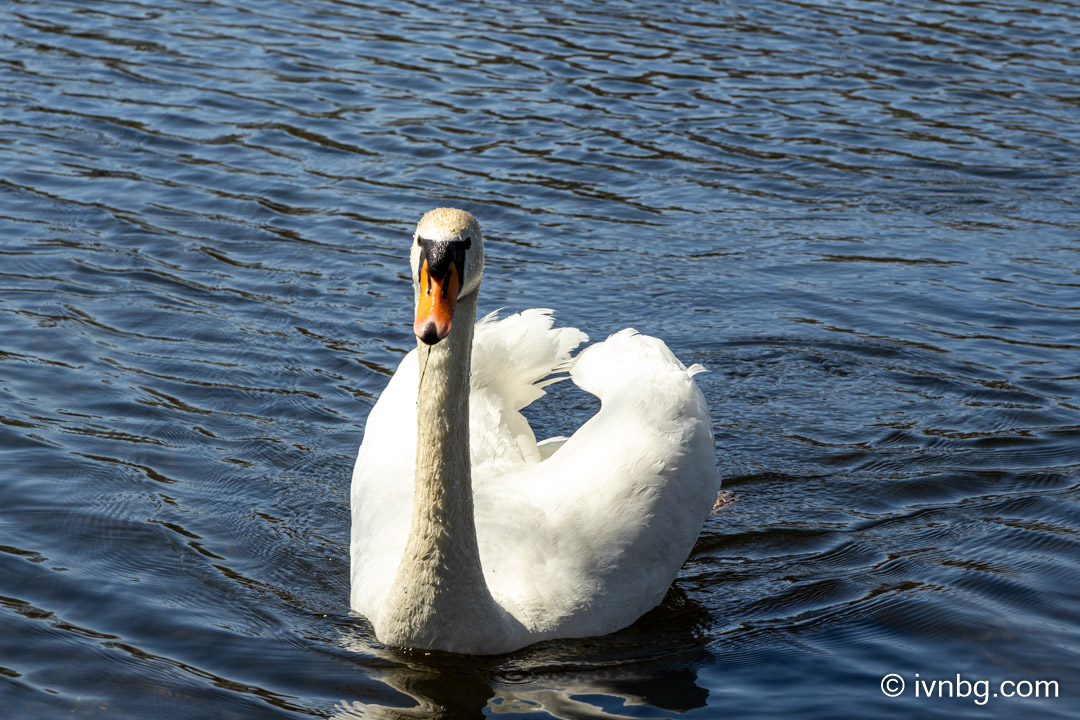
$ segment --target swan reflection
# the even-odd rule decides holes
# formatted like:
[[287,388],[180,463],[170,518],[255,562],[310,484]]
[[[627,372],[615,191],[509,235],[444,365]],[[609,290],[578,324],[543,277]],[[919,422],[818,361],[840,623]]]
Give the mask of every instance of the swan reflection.
[[365,674],[393,689],[397,695],[342,700],[332,717],[342,720],[361,718],[379,720],[478,718],[487,715],[527,714],[532,717],[571,718],[618,718],[667,717],[705,706],[709,692],[698,684],[697,668],[711,661],[700,632],[709,615],[675,587],[661,607],[627,630],[598,639],[544,642],[510,655],[491,657],[464,656],[434,652],[400,650],[376,644],[367,627],[350,628],[340,641],[347,650],[361,656]]

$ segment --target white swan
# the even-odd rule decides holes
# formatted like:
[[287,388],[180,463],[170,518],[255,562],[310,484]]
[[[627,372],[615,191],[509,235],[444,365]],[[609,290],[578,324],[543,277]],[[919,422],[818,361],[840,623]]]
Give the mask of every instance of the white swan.
[[[484,257],[481,228],[471,213],[440,207],[425,214],[416,228],[411,253],[418,345],[404,359],[369,415],[352,478],[351,607],[371,620],[378,640],[388,645],[475,654],[504,653],[544,639],[601,635],[623,628],[660,603],[695,541],[720,489],[705,398],[691,378],[701,367],[685,368],[662,341],[626,329],[582,351],[571,364],[569,353],[588,337],[574,328],[553,329],[550,310],[529,310],[497,321],[491,315],[474,322]],[[552,373],[567,369],[576,385],[600,398],[602,408],[571,436],[538,443],[520,409],[542,395]]]

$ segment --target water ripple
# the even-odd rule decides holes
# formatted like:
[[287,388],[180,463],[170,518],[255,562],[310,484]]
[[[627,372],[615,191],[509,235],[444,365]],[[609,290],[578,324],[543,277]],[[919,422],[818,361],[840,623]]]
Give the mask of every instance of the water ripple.
[[[883,674],[1062,680],[1076,663],[1075,578],[1080,561],[1078,209],[1080,8],[1074,2],[660,3],[460,4],[261,1],[257,3],[11,1],[0,14],[0,332],[0,617],[0,691],[14,717],[470,717],[485,712],[518,717],[831,716],[909,712],[911,697],[889,700],[877,688]],[[367,412],[412,341],[402,241],[420,213],[437,204],[464,205],[479,214],[489,240],[484,309],[546,306],[597,338],[626,325],[664,337],[686,362],[702,362],[727,497],[663,605],[630,629],[605,638],[543,644],[503,658],[461,659],[386,650],[347,609],[348,475]],[[540,434],[565,434],[596,406],[564,383],[529,414]],[[988,707],[948,701],[920,704],[919,712],[985,717]],[[1067,699],[1024,702],[1049,717],[1068,717]],[[998,714],[1015,714],[1017,702],[997,701]]]

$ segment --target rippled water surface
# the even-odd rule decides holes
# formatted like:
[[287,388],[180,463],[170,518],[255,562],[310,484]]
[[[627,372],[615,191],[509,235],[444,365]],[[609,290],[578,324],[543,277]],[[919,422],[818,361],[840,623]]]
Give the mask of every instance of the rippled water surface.
[[[7,0],[0,9],[0,699],[9,718],[594,717],[1076,717],[1080,710],[1080,9],[1076,2],[649,3],[645,2],[470,3],[169,0]],[[412,339],[406,245],[419,214],[439,204],[472,209],[490,237],[481,311],[543,306],[598,338],[627,325],[663,337],[684,361],[702,363],[728,505],[712,517],[664,604],[628,630],[603,638],[542,644],[504,657],[472,659],[388,650],[348,608],[348,481],[368,411]],[[563,385],[531,413],[540,436],[569,430],[593,405]],[[1007,681],[1055,680],[1057,699],[992,697]],[[957,677],[977,684],[962,698],[939,697],[918,682]],[[907,685],[896,699],[881,690],[889,672]]]

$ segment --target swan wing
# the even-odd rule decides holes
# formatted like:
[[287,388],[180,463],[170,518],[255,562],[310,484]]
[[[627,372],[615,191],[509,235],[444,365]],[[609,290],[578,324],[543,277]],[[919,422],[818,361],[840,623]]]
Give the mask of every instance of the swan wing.
[[478,536],[485,575],[495,597],[539,639],[604,634],[628,625],[660,602],[691,550],[720,489],[711,424],[704,398],[692,377],[701,367],[686,368],[662,341],[626,329],[581,352],[569,373],[575,384],[601,399],[601,409],[541,462],[522,467],[508,476],[473,474]]
[[553,328],[553,311],[548,309],[530,309],[501,319],[492,312],[476,324],[471,364],[470,437],[473,470],[486,466],[489,474],[505,473],[514,468],[541,461],[541,452],[531,428],[520,410],[544,395],[543,387],[566,376],[551,376],[570,367],[570,353],[589,337],[575,327]]
[[351,587],[350,606],[374,623],[397,570],[406,541],[412,510],[417,425],[416,406],[419,371],[417,354],[414,349],[404,357],[368,416],[353,472],[351,486]]

